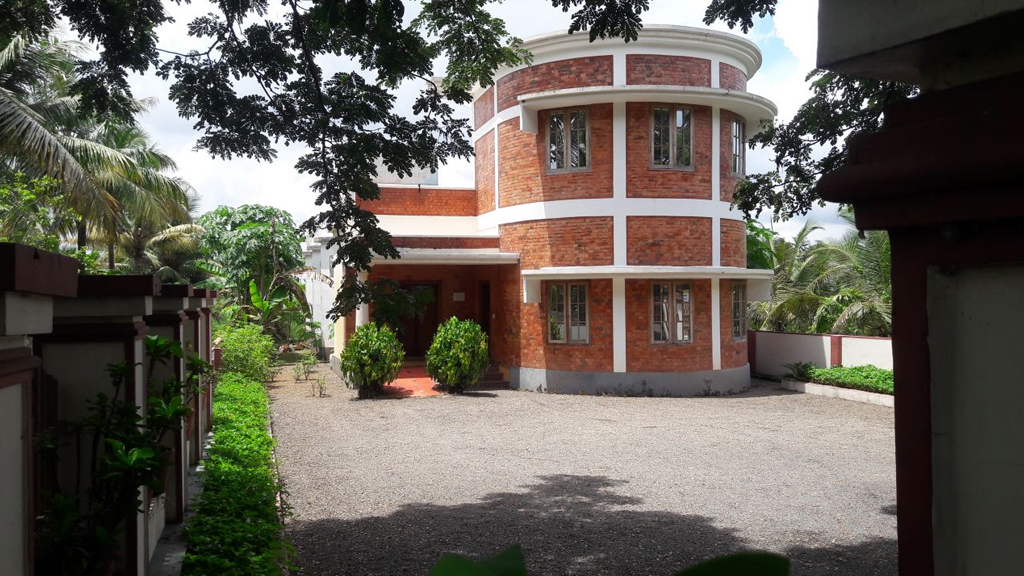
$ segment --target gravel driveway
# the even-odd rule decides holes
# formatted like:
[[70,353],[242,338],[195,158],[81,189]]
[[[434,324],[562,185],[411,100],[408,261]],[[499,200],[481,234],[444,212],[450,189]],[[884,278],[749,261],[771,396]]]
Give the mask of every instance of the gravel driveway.
[[294,511],[287,533],[299,553],[299,575],[427,575],[430,567],[449,551],[483,558],[515,543],[522,543],[531,575],[666,575],[704,559],[746,549],[775,550],[791,557],[794,575],[841,574],[896,574],[896,538],[893,414],[891,409],[782,391],[768,383],[740,396],[688,399],[563,396],[511,391],[483,392],[465,396],[359,401],[331,375],[328,398],[313,398],[307,382],[292,383],[289,370],[271,388],[274,429],[289,503]]

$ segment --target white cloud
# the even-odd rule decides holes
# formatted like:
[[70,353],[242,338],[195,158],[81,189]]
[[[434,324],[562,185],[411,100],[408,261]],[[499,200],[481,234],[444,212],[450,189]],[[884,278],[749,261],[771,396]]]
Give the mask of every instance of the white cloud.
[[816,67],[817,27],[817,0],[779,0],[773,20],[776,34],[786,47],[797,59],[800,68],[805,74]]

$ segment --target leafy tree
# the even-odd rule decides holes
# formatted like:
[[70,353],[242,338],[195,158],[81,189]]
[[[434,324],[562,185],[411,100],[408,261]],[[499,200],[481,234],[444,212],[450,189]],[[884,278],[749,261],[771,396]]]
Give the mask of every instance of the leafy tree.
[[750,145],[771,148],[776,170],[749,176],[738,185],[734,197],[734,205],[749,218],[768,210],[776,220],[807,214],[815,205],[824,206],[824,201],[816,194],[815,185],[819,178],[845,164],[848,153],[846,142],[848,137],[878,131],[881,126],[884,108],[890,104],[917,95],[918,89],[913,85],[856,78],[822,70],[814,70],[807,77],[812,83],[812,97],[801,106],[790,122],[767,125],[765,130],[751,138]]
[[828,296],[822,303],[815,318],[817,330],[835,333],[874,336],[890,336],[892,328],[891,249],[888,233],[884,231],[867,231],[860,234],[853,226],[853,214],[844,210],[841,214],[847,221],[850,228],[841,239],[825,243],[817,249],[829,262],[825,283]]
[[[68,89],[74,81],[73,61],[81,48],[77,44],[48,39],[31,42],[19,35],[8,42],[0,53],[0,150],[0,180],[13,180],[16,189],[23,170],[40,182],[48,182],[46,195],[31,194],[36,205],[13,206],[5,216],[4,235],[11,235],[18,226],[28,226],[19,239],[52,250],[58,249],[62,238],[77,230],[79,251],[84,250],[90,232],[106,249],[108,270],[114,270],[117,246],[135,247],[133,261],[123,269],[145,273],[162,267],[144,265],[144,236],[159,236],[160,244],[181,236],[160,233],[169,223],[188,223],[187,195],[192,189],[182,180],[164,174],[175,167],[173,161],[150,143],[147,135],[137,126],[99,119],[81,113],[76,99]],[[45,226],[47,238],[34,237],[28,229],[39,231]],[[133,111],[142,111],[146,103],[136,102]],[[50,217],[48,224],[40,219]]]
[[[156,66],[161,77],[173,80],[170,97],[201,134],[197,146],[220,158],[246,157],[273,160],[277,142],[301,143],[309,149],[295,167],[316,177],[313,188],[324,211],[302,224],[307,233],[322,228],[336,231],[337,262],[358,271],[367,270],[375,253],[390,259],[398,256],[388,235],[359,203],[379,196],[374,180],[377,160],[396,175],[408,175],[414,167],[435,169],[449,158],[471,155],[467,119],[457,117],[450,103],[467,104],[473,84],[491,85],[496,68],[528,62],[529,56],[486,7],[495,0],[423,0],[421,15],[409,24],[404,23],[405,7],[401,0],[283,0],[284,16],[269,18],[267,0],[215,2],[216,11],[190,22],[190,35],[208,41],[206,48],[180,53],[158,48],[157,27],[170,19],[164,0],[137,0],[130,11],[109,10],[107,0],[13,0],[0,7],[0,41],[21,30],[39,37],[51,30],[59,18],[102,49],[98,60],[79,59],[71,88],[85,111],[130,120],[132,99],[126,75]],[[842,163],[846,155],[844,135],[877,129],[884,105],[917,93],[913,86],[853,79],[832,73],[814,72],[814,96],[789,123],[772,125],[751,143],[772,148],[778,171],[753,176],[737,190],[736,203],[747,215],[769,208],[778,219],[805,213],[819,200],[812,189],[818,177]],[[588,31],[590,38],[621,37],[627,42],[636,39],[650,0],[550,0],[553,6],[572,12],[570,31]],[[774,14],[777,0],[711,0],[703,19],[708,24],[720,20],[747,33],[757,18]],[[345,314],[380,292],[348,275],[332,312]],[[424,82],[409,119],[395,112],[394,88],[407,81]],[[371,76],[350,72],[325,73],[321,63],[333,56],[351,59]],[[433,60],[447,60],[442,83],[434,82]]]
[[234,319],[234,324],[255,323],[278,343],[290,343],[298,332],[294,325],[307,325],[312,314],[299,275],[307,271],[301,249],[301,239],[290,215],[285,211],[263,205],[246,205],[236,208],[220,207],[200,217],[198,223],[202,228],[201,252],[204,259],[199,266],[214,276],[199,285],[227,290],[218,303],[224,313]]
[[773,269],[772,248],[776,233],[756,220],[747,220],[746,225],[747,233],[746,237],[747,259],[747,267],[755,269]]
[[229,290],[234,301],[246,305],[252,304],[250,296],[250,282],[254,282],[258,293],[265,296],[273,290],[275,282],[280,282],[280,276],[298,272],[304,265],[300,237],[290,214],[280,209],[261,205],[244,205],[236,208],[221,206],[201,216],[196,223],[202,228],[201,249],[207,270],[217,276],[216,287]]
[[29,179],[23,174],[17,172],[9,183],[0,183],[0,241],[26,244],[54,252],[59,251],[62,236],[74,228],[78,220],[77,214],[66,209],[59,182],[47,177]]
[[811,332],[809,319],[814,318],[819,302],[819,297],[815,290],[827,267],[827,263],[823,255],[814,252],[814,245],[810,239],[810,235],[821,228],[812,222],[807,222],[791,241],[781,237],[773,238],[771,246],[771,268],[775,272],[772,282],[772,297],[768,301],[750,303],[748,323],[753,329],[792,332]]

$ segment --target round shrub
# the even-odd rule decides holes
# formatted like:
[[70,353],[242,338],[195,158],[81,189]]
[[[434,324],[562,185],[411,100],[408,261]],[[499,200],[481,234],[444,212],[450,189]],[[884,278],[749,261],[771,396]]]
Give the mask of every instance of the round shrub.
[[392,330],[388,326],[379,327],[372,322],[359,327],[350,339],[341,355],[340,368],[346,379],[348,386],[357,389],[359,398],[371,398],[381,391],[384,385],[394,380],[402,367],[405,351]]
[[222,351],[222,364],[221,371],[226,372],[236,372],[252,380],[264,382],[270,379],[270,360],[274,347],[273,338],[262,333],[262,328],[256,324],[246,324],[239,326],[228,326],[218,330],[215,336],[221,339],[219,346]]
[[478,383],[489,363],[489,358],[487,337],[478,324],[470,320],[459,320],[453,317],[439,327],[426,356],[426,369],[434,380],[451,390],[460,393],[469,387]]

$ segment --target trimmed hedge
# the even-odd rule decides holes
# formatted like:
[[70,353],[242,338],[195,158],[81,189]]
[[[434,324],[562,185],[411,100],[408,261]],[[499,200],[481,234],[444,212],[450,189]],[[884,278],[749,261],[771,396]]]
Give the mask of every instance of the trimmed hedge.
[[273,458],[274,441],[268,433],[269,408],[264,385],[236,373],[223,373],[215,389],[213,409],[214,435],[205,466],[203,492],[192,516],[187,524],[188,551],[184,560],[182,572],[183,576],[282,576],[282,567],[288,564],[289,549],[282,539],[283,526],[277,505],[277,496],[280,486]]
[[894,393],[894,385],[893,372],[870,365],[853,367],[815,368],[810,370],[810,381],[816,383],[891,395]]
[[221,370],[225,372],[235,372],[249,379],[259,382],[264,382],[270,379],[270,357],[274,350],[274,343],[271,337],[264,334],[261,327],[255,324],[247,324],[240,326],[230,326],[217,331],[215,337],[221,338],[222,362]]

